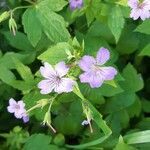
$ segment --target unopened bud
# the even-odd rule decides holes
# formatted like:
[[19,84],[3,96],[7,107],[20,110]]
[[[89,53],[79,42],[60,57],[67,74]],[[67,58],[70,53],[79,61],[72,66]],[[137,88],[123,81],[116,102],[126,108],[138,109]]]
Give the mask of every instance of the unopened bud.
[[14,36],[16,35],[17,28],[17,25],[14,19],[12,18],[10,18],[9,21],[9,26],[10,32],[11,30]]
[[5,20],[10,16],[10,12],[7,11],[3,12],[0,16],[0,23]]

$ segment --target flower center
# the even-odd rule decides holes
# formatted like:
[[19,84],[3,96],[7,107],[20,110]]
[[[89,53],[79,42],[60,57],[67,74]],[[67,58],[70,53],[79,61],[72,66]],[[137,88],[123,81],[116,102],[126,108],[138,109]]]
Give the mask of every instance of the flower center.
[[15,105],[15,109],[19,110],[20,108],[20,106],[19,105]]

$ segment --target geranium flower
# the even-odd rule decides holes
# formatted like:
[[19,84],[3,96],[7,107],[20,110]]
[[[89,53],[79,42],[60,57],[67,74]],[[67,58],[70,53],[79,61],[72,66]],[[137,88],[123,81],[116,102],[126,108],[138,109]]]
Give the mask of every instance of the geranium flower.
[[150,18],[150,0],[145,0],[142,2],[141,2],[138,0],[129,0],[128,3],[128,4],[131,8],[132,9],[131,12],[130,17],[134,19],[134,20],[138,20],[136,19],[141,18],[143,20]]
[[79,76],[81,82],[84,83],[89,83],[92,88],[97,88],[101,86],[105,80],[113,80],[116,74],[117,74],[117,70],[113,67],[110,66],[106,67],[104,65],[109,59],[110,58],[110,54],[108,50],[104,48],[100,48],[100,49],[97,54],[96,58],[87,55],[82,58],[79,62],[79,67],[85,72]]
[[70,8],[71,9],[73,10],[77,8],[81,8],[83,4],[83,0],[69,0]]
[[17,119],[21,119],[22,118],[25,123],[29,121],[29,118],[27,114],[26,115],[25,103],[21,100],[17,102],[18,101],[15,101],[12,97],[9,101],[9,106],[7,108],[8,112],[13,113],[14,113],[14,115]]
[[43,65],[40,69],[40,72],[41,74],[45,79],[40,82],[39,82],[38,86],[41,90],[41,94],[46,94],[51,93],[54,89],[54,92],[56,92],[60,94],[60,93],[67,92],[65,93],[73,91],[73,87],[75,83],[75,81],[69,78],[63,77],[68,73],[69,69],[65,64],[65,62],[60,62],[54,66],[56,67],[54,69],[49,63],[45,62],[44,64],[44,68]]

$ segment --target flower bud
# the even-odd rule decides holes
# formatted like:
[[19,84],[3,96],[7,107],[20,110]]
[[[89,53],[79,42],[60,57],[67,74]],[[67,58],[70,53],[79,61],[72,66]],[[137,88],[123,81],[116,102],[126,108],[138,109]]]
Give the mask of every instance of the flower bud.
[[7,11],[3,12],[0,16],[0,23],[5,20],[10,16],[10,12]]
[[12,30],[14,37],[16,35],[17,27],[17,25],[14,19],[12,18],[10,18],[9,21],[9,28],[11,32]]

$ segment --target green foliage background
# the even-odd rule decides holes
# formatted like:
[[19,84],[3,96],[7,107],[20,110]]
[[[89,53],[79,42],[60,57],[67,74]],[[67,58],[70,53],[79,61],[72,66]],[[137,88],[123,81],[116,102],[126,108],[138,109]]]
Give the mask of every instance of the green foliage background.
[[[0,100],[0,149],[5,150],[48,150],[89,149],[140,150],[150,150],[150,120],[149,116],[150,108],[150,103],[149,99],[150,95],[149,59],[150,53],[150,19],[143,21],[139,20],[135,21],[129,18],[130,9],[127,5],[127,0],[84,0],[84,4],[83,8],[71,11],[66,0],[35,0],[31,1],[25,0],[1,0],[0,5]],[[67,55],[66,50],[73,52],[79,52],[81,56],[86,54],[95,56],[100,47],[105,47],[109,49],[111,53],[111,58],[108,64],[116,67],[119,73],[113,81],[107,82],[97,89],[91,89],[88,85],[79,83],[82,94],[76,91],[75,94],[71,93],[60,95],[55,101],[52,108],[52,123],[58,132],[55,134],[47,127],[41,125],[47,110],[47,106],[42,109],[35,109],[30,115],[30,122],[24,125],[21,120],[16,120],[12,115],[7,112],[8,101],[12,96],[17,100],[22,99],[26,104],[27,109],[31,108],[41,99],[50,98],[50,95],[41,95],[37,87],[37,83],[42,79],[39,73],[39,69],[43,62],[48,62],[53,65],[62,60],[67,61]],[[91,134],[88,126],[83,127],[81,123],[84,119],[81,103],[85,101],[86,98],[88,103],[93,114],[93,119],[92,124],[94,132]],[[10,19],[10,10],[13,10],[13,17],[17,26],[17,31],[15,37],[9,30],[8,20]],[[75,67],[72,74],[76,76],[80,71]]]

